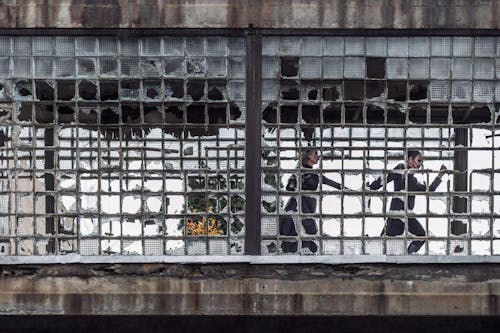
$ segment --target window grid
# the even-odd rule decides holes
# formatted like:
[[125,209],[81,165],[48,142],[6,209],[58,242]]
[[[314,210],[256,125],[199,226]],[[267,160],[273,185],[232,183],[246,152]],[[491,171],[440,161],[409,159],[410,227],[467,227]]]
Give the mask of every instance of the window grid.
[[[290,47],[287,37],[263,37],[262,134],[263,149],[262,213],[262,254],[334,254],[343,255],[372,254],[405,255],[409,244],[415,240],[426,241],[417,254],[454,255],[472,255],[497,254],[500,250],[494,226],[498,217],[494,209],[500,202],[496,196],[494,166],[498,163],[495,133],[497,113],[494,84],[496,39],[477,37],[351,37],[295,38],[296,45],[317,43],[314,61]],[[395,166],[404,161],[409,150],[421,150],[426,159],[426,169],[415,172],[404,168],[404,174],[416,173],[428,184],[425,192],[395,191],[385,180],[382,191],[367,190],[365,183],[379,176],[386,180]],[[287,189],[292,174],[298,179],[314,174],[331,178],[349,188],[339,190],[320,183],[315,190]],[[309,149],[318,150],[323,156],[314,170],[300,168],[300,154]],[[389,236],[381,232],[390,217],[403,220],[404,230],[400,236]],[[429,187],[442,162],[449,169],[436,191],[430,191]],[[418,218],[425,231],[425,237],[410,234],[408,218]],[[405,207],[400,211],[389,211],[389,206],[394,196],[402,196]],[[303,219],[313,217],[318,232],[305,232]],[[318,205],[313,212],[301,212],[307,197]],[[486,175],[480,184],[485,188],[474,189],[474,180],[479,174]],[[412,212],[407,205],[408,197],[414,195],[418,202]],[[454,207],[460,196],[466,196],[465,208]],[[302,69],[303,63],[318,64],[320,70]],[[367,205],[367,201],[378,202],[377,212]],[[290,202],[297,202],[297,208],[289,209]],[[485,168],[476,161],[487,160]],[[321,75],[303,75],[321,71]],[[364,133],[356,140],[355,133]],[[465,176],[466,188],[461,185]],[[466,139],[458,139],[465,134]]]
[[[3,255],[37,255],[77,253],[83,255],[183,255],[187,254],[240,255],[244,253],[245,219],[244,211],[245,81],[245,40],[241,38],[213,37],[148,37],[138,38],[41,36],[37,37],[1,37],[0,42],[3,52],[1,75],[1,198],[0,242]],[[184,64],[181,72],[168,73],[169,59],[177,59]],[[199,198],[191,192],[203,193]]]

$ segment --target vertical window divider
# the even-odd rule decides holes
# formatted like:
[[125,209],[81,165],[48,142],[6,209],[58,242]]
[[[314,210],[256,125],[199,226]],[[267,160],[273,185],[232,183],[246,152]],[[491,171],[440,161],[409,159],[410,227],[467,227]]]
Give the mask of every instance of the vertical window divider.
[[245,213],[246,217],[245,250],[245,255],[259,255],[261,251],[261,210],[260,206],[261,196],[261,136],[262,129],[261,110],[262,104],[261,99],[262,57],[261,53],[262,47],[262,37],[259,32],[251,26],[246,31],[246,52],[247,56],[246,67],[246,106],[247,114],[245,128],[246,137],[245,146],[245,157],[246,161],[245,176],[246,181],[245,186]]

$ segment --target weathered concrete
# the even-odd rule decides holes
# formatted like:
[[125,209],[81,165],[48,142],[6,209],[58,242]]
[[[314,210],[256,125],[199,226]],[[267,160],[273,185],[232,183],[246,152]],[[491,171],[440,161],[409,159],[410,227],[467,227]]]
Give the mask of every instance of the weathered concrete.
[[434,315],[500,315],[498,304],[500,293],[500,265],[311,265],[176,265],[158,264],[130,265],[53,265],[31,266],[2,266],[0,282],[0,313],[5,314],[60,314],[117,315],[122,314],[145,315]]
[[0,28],[247,28],[250,24],[257,28],[277,28],[378,29],[498,29],[500,25],[500,7],[497,0],[307,0],[99,0],[1,0],[0,5]]

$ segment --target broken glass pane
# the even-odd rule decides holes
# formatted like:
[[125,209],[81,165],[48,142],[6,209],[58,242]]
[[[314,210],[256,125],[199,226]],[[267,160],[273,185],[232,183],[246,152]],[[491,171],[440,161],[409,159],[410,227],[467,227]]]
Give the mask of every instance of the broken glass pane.
[[162,62],[160,59],[154,58],[142,58],[140,63],[142,75],[146,77],[157,77],[162,75],[163,71],[162,66]]
[[96,76],[96,67],[95,60],[91,58],[79,58],[78,61],[77,67],[78,69],[77,74],[80,76],[88,77],[92,77]]
[[190,76],[203,76],[205,75],[206,67],[205,58],[187,58],[186,61],[186,73]]
[[184,59],[182,58],[165,58],[164,61],[165,76],[176,77],[183,77],[184,73],[185,73],[184,68]]

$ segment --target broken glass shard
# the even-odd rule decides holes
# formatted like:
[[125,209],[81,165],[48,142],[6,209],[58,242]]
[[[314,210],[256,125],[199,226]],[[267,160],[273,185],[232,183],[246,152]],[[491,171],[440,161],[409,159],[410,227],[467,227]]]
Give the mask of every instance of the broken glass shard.
[[186,72],[188,75],[195,76],[201,76],[205,74],[205,66],[206,68],[205,62],[205,58],[188,58],[186,61]]

